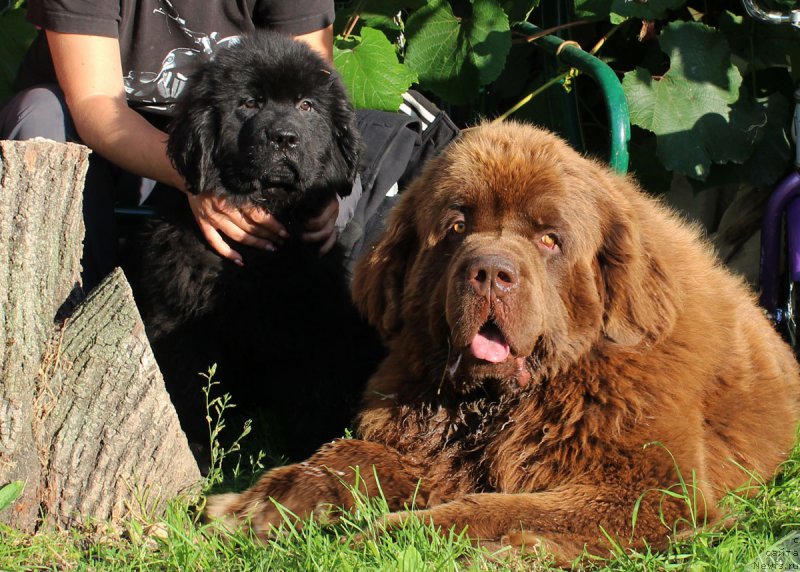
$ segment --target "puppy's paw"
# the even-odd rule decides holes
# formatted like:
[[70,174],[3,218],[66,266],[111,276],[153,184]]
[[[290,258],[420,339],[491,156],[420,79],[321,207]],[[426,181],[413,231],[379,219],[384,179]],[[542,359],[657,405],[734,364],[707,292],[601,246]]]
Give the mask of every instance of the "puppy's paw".
[[263,475],[255,485],[243,493],[215,495],[208,498],[205,513],[207,519],[216,521],[229,531],[244,527],[253,531],[258,536],[265,539],[275,534],[279,527],[285,523],[299,528],[305,520],[312,517],[322,524],[327,524],[339,517],[337,506],[343,503],[337,493],[338,480],[327,469],[311,466],[307,462],[274,469]]
[[208,522],[214,522],[221,526],[228,532],[232,532],[242,524],[241,520],[235,516],[236,510],[240,505],[240,499],[241,495],[236,493],[225,493],[227,494],[212,495],[207,498],[205,507],[203,513],[204,519]]
[[246,494],[228,493],[208,497],[204,513],[206,521],[214,523],[227,533],[233,533],[240,529],[252,531],[259,539],[266,540],[275,536],[278,532],[282,524],[288,523],[299,528],[301,520],[291,509],[279,503],[270,497],[257,499],[251,498]]

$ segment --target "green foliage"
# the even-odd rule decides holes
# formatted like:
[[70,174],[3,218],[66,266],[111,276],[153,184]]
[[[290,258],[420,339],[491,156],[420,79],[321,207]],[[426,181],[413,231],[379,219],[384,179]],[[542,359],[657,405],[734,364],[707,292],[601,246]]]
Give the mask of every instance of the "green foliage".
[[647,2],[638,2],[627,0],[613,0],[610,9],[610,14],[613,20],[618,21],[628,18],[634,18],[644,20],[653,20],[665,18],[669,10],[673,10],[682,6],[686,0],[651,0]]
[[25,13],[22,7],[23,1],[17,0],[8,8],[0,12],[0,101],[11,93],[11,87],[19,62],[36,34],[36,29],[25,21]]
[[702,24],[690,22],[672,22],[662,31],[659,40],[662,50],[670,57],[670,68],[657,82],[646,69],[640,68],[625,74],[623,82],[631,112],[631,122],[654,133],[658,141],[658,155],[666,168],[702,180],[707,177],[712,162],[722,163],[732,161],[740,163],[747,159],[760,126],[765,124],[765,113],[750,110],[746,99],[740,104],[741,73],[732,64],[727,42],[722,34]]
[[[401,94],[414,82],[443,101],[453,104],[466,104],[475,100],[481,87],[495,81],[504,69],[511,46],[511,32],[507,10],[516,17],[524,19],[538,2],[508,2],[502,5],[496,0],[474,0],[455,2],[444,0],[430,0],[426,2],[419,1],[378,3],[367,1],[348,6],[337,14],[336,62],[348,86],[353,86],[352,96],[357,107],[370,107],[396,111],[401,101]],[[378,41],[376,31],[394,44],[392,52],[386,43]]]
[[[800,80],[800,31],[789,26],[770,26],[751,21],[737,2],[689,0],[575,0],[573,22],[582,19],[561,35],[578,40],[586,51],[596,45],[595,55],[612,67],[622,80],[635,130],[631,144],[632,167],[653,189],[665,188],[674,172],[689,176],[698,189],[725,182],[749,183],[758,186],[771,186],[788,167],[790,154],[787,113],[795,81]],[[549,63],[523,39],[514,35],[515,24],[526,19],[544,29],[565,22],[553,19],[550,8],[558,2],[487,0],[394,0],[388,3],[369,0],[350,3],[338,13],[336,42],[344,51],[352,48],[354,35],[360,52],[355,64],[343,59],[342,73],[353,90],[356,105],[394,110],[409,82],[444,107],[461,123],[469,124],[483,117],[498,117],[512,110],[511,117],[544,122],[556,128],[567,124],[555,115],[575,104],[553,104],[554,99],[571,97],[557,87],[540,94],[536,89],[568,70]],[[588,78],[573,80],[574,72],[566,76],[570,87],[575,84],[585,143],[590,151],[602,154],[607,143],[608,124],[601,99]],[[764,8],[787,11],[795,6],[792,0],[765,0]],[[376,39],[375,31],[382,33],[394,50]],[[367,54],[380,49],[380,61]],[[567,87],[566,80],[552,82]]]
[[7,508],[22,495],[26,484],[22,481],[13,481],[1,487],[0,488],[0,512]]
[[[208,427],[210,460],[206,480],[206,489],[213,487],[223,481],[223,461],[241,451],[241,441],[251,433],[252,423],[250,419],[245,420],[241,431],[237,436],[225,442],[220,438],[225,431],[232,410],[236,408],[229,394],[216,395],[215,390],[222,384],[215,379],[216,371],[216,364],[213,364],[206,373],[200,374],[206,381],[202,389],[205,398],[206,422]],[[262,458],[260,453],[256,461],[251,463],[262,469],[260,463]],[[239,465],[238,460],[234,468],[234,472],[238,477]]]
[[433,0],[409,17],[406,29],[408,40],[405,64],[419,73],[420,81],[425,83],[433,93],[452,103],[467,103],[477,92],[478,88],[495,80],[503,69],[511,44],[508,18],[496,0],[474,0],[463,6],[463,13],[456,15],[451,5],[444,0]]
[[397,109],[402,101],[402,95],[417,79],[417,75],[411,70],[397,61],[394,48],[384,34],[377,29],[365,27],[361,31],[361,37],[352,36],[346,41],[341,42],[335,47],[334,62],[344,79],[352,99],[360,108]]
[[[791,112],[789,103],[800,63],[800,32],[790,26],[771,26],[759,24],[731,11],[739,6],[721,3],[704,5],[688,2],[682,11],[670,14],[671,21],[656,22],[658,33],[654,38],[666,59],[643,53],[639,65],[624,74],[623,84],[629,103],[632,123],[652,133],[656,140],[656,152],[661,163],[668,171],[682,173],[694,179],[697,189],[722,183],[747,183],[759,187],[767,187],[775,183],[790,163],[789,117]],[[623,26],[632,26],[629,20]]]

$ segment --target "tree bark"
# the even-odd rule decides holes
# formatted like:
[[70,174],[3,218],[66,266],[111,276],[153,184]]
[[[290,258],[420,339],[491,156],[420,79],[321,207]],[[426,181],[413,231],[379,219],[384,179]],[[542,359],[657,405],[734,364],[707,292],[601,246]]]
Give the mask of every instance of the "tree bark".
[[56,312],[79,281],[82,229],[81,197],[89,150],[81,146],[36,140],[26,142],[0,142],[0,486],[17,479],[26,481],[25,494],[9,509],[0,513],[0,519],[24,530],[34,530],[44,516],[58,524],[127,517],[133,511],[154,515],[166,500],[198,484],[200,476],[151,351],[127,281],[119,269],[99,285],[64,323],[55,323]]

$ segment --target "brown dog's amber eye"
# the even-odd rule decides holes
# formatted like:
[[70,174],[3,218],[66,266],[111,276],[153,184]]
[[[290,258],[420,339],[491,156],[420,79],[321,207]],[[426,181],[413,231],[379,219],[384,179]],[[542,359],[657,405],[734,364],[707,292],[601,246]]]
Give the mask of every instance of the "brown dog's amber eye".
[[466,223],[463,221],[458,221],[453,224],[451,228],[454,233],[459,234],[463,234],[466,230]]
[[557,243],[557,237],[553,234],[546,234],[541,237],[541,242],[546,248],[552,249],[556,247]]

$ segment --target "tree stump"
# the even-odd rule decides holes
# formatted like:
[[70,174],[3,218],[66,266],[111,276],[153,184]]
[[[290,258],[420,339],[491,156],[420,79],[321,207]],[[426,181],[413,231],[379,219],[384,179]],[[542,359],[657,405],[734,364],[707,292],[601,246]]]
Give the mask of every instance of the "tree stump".
[[40,140],[0,143],[0,486],[17,479],[26,481],[25,493],[11,508],[0,513],[0,520],[24,530],[34,530],[44,514],[48,521],[58,524],[122,518],[139,511],[153,514],[168,499],[197,485],[200,475],[154,359],[127,281],[119,269],[100,284],[64,323],[55,322],[56,313],[79,280],[79,264],[83,234],[81,198],[89,151],[83,146]]

